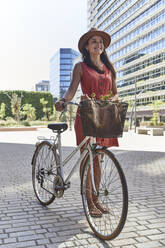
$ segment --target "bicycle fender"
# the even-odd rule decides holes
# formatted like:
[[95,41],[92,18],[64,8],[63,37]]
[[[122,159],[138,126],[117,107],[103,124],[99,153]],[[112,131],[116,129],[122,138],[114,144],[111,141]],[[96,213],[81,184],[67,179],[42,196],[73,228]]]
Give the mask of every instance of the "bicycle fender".
[[[35,144],[36,148],[33,155],[31,163],[32,166],[33,164],[34,163],[37,151],[40,145],[46,141],[41,141],[43,142],[38,142]],[[45,142],[49,142],[52,146],[52,142],[48,141]]]
[[39,144],[38,145],[37,143],[36,148],[33,155],[31,163],[32,166],[33,164],[35,159],[37,148],[38,150]]
[[37,150],[39,146],[42,142],[36,142],[35,147],[36,147],[32,158],[31,165],[33,165],[35,158]]

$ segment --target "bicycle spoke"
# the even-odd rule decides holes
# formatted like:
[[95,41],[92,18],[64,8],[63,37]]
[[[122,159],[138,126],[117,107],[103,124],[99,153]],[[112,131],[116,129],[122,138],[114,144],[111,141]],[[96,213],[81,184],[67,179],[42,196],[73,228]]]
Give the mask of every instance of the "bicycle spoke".
[[124,175],[117,160],[115,158],[110,152],[106,150],[98,149],[98,152],[96,152],[96,158],[98,155],[98,159],[100,168],[100,181],[98,186],[97,183],[98,180],[95,180],[96,188],[100,187],[99,188],[98,202],[105,208],[109,210],[106,214],[102,213],[102,217],[97,218],[90,215],[90,211],[87,202],[87,198],[86,193],[92,190],[86,188],[87,173],[89,164],[85,166],[81,184],[83,204],[87,219],[92,229],[97,236],[103,239],[112,239],[118,235],[121,231],[124,225],[126,219],[127,213],[128,202],[127,191],[127,187]]
[[35,193],[38,199],[41,203],[41,204],[46,205],[50,204],[54,199],[55,197],[53,193],[53,181],[56,174],[57,176],[56,156],[55,151],[53,151],[52,146],[52,145],[45,141],[39,145],[39,146],[36,152],[36,155],[35,162],[33,165],[33,178],[32,176],[33,181],[33,185]]

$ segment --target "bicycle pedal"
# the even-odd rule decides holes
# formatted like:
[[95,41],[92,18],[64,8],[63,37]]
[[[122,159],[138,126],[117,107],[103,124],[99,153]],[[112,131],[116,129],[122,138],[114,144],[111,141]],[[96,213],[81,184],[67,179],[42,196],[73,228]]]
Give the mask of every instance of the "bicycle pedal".
[[65,184],[64,185],[64,190],[68,189],[69,187],[70,189],[70,182],[69,182]]

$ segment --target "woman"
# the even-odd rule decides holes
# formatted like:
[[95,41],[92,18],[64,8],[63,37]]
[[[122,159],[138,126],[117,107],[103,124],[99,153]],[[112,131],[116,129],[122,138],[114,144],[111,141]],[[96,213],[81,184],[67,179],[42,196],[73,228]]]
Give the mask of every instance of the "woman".
[[[100,96],[108,95],[111,90],[113,94],[112,100],[113,101],[118,99],[116,83],[115,81],[116,77],[116,73],[114,68],[108,58],[105,50],[109,45],[111,40],[110,35],[102,31],[92,28],[79,39],[78,47],[82,55],[83,62],[77,63],[74,68],[72,80],[69,88],[62,99],[55,104],[56,110],[61,111],[63,110],[63,104],[66,100],[66,102],[71,101],[75,94],[80,82],[82,90],[84,95],[83,100],[85,97],[90,98],[93,93],[95,94],[95,98],[100,100]],[[108,212],[108,209],[101,205],[98,201],[97,197],[88,191],[87,196],[88,205],[89,207],[91,216],[96,217],[101,217],[103,212],[104,213]],[[84,138],[82,131],[81,118],[80,120],[79,109],[77,116],[76,114],[75,127],[76,136],[77,142],[78,146]],[[114,146],[118,146],[118,142],[117,138],[97,138],[96,140],[99,145],[109,147]],[[99,186],[100,176],[101,171],[98,162],[96,158],[95,161],[94,172],[96,175],[96,187]],[[88,186],[91,188],[90,176],[88,182]],[[80,169],[80,176],[82,170],[83,162]]]

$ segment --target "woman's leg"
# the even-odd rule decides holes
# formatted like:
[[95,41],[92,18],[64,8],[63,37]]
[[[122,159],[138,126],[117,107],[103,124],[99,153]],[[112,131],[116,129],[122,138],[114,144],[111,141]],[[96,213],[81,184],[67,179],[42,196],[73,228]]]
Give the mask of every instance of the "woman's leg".
[[[97,155],[94,159],[94,179],[97,192],[98,190],[99,192],[99,188],[101,179],[101,169],[98,156]],[[93,191],[92,194],[92,196],[93,202],[98,209],[103,213],[108,213],[109,211],[109,209],[105,207],[101,204],[100,204],[98,200],[98,196],[95,195]]]
[[[96,207],[93,201],[93,193],[91,180],[90,167],[87,174],[86,188],[86,192],[87,202],[89,209],[90,215],[93,217],[101,217],[102,215],[101,211]],[[82,162],[80,166],[80,177],[82,176],[82,172],[84,164],[85,164],[85,161],[86,157]],[[83,152],[83,149],[80,149],[81,153]],[[99,184],[97,183],[95,182],[95,184]],[[98,180],[100,179],[95,179]]]

